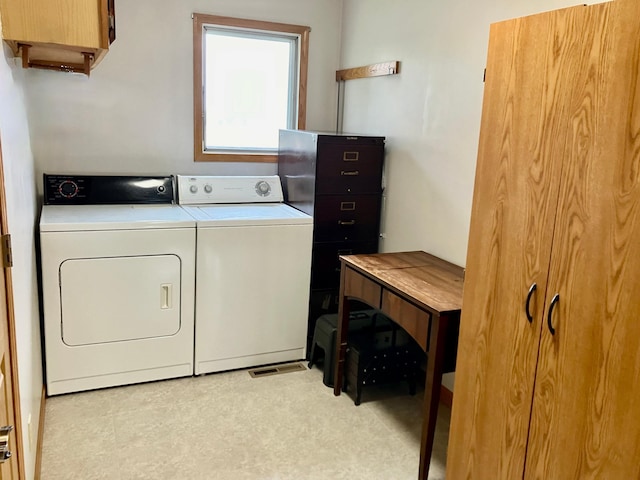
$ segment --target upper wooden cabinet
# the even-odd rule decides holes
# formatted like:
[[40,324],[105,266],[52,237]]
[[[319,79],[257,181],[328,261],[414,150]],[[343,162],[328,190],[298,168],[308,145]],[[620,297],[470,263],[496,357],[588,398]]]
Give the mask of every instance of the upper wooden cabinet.
[[0,0],[3,39],[9,44],[16,56],[21,56],[24,68],[33,67],[87,73],[103,58],[115,37],[114,0]]
[[494,24],[491,28],[482,120],[467,259],[446,475],[447,480],[575,480],[640,479],[640,132],[640,1],[617,0],[606,3],[571,8]]

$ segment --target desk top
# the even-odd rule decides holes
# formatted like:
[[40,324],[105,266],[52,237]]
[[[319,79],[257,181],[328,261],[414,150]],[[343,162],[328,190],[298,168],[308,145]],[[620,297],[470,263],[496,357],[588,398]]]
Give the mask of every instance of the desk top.
[[402,296],[408,297],[428,310],[433,310],[440,313],[460,310],[462,306],[463,268],[421,251],[408,252],[348,255],[340,256],[342,262],[359,272],[374,279],[389,289]]

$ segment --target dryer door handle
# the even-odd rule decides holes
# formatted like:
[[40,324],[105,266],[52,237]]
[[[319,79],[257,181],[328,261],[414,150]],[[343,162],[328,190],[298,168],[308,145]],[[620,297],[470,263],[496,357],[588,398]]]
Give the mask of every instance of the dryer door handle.
[[161,284],[161,302],[160,309],[172,309],[172,290],[173,284]]

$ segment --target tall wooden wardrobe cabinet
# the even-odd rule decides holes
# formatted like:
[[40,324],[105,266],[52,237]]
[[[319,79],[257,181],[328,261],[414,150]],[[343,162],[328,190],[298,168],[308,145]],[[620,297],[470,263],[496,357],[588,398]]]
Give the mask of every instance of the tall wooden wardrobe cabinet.
[[340,277],[339,255],[378,252],[382,190],[382,176],[384,153],[384,137],[341,134],[296,130],[279,130],[278,170],[287,203],[314,217],[314,227],[308,329],[309,345],[314,332],[315,321],[321,314],[337,312]]
[[616,0],[609,3],[575,7],[491,25],[481,130],[471,222],[447,464],[447,480],[581,479],[616,480],[640,478],[640,1]]

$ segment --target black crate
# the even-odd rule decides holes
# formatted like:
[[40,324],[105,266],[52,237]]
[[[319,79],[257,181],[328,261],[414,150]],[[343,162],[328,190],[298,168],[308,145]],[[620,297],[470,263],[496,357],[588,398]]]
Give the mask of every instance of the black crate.
[[410,337],[394,323],[391,333],[391,341],[380,342],[380,337],[367,332],[349,336],[347,353],[345,365],[345,379],[344,390],[355,395],[355,405],[359,405],[361,401],[362,391],[365,386],[404,381],[408,382],[410,395],[414,395],[416,391],[416,383],[421,373],[421,365],[424,359],[424,353],[416,343]]

